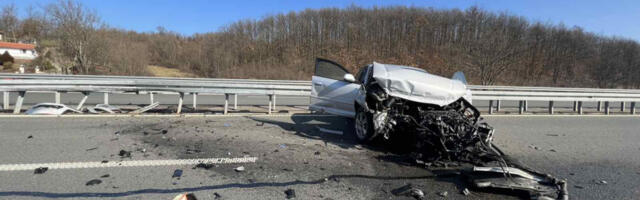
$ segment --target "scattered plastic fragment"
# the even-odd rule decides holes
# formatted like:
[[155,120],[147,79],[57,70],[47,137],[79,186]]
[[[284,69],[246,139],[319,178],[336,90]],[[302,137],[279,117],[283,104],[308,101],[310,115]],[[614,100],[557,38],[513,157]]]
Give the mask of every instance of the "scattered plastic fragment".
[[237,172],[241,172],[245,171],[245,168],[242,166],[240,166],[233,169]]
[[38,167],[40,168],[36,168],[34,171],[34,174],[41,174],[45,173],[48,169],[48,167]]
[[183,193],[185,194],[180,194],[173,198],[173,200],[197,200],[197,199],[193,193]]
[[179,169],[176,169],[173,174],[172,177],[173,178],[178,178],[182,176],[183,170]]
[[98,149],[96,148],[98,147],[94,147],[92,148],[86,149],[86,151],[90,151]]
[[110,177],[110,174],[104,174],[106,175],[102,175],[101,178],[106,178]]
[[28,139],[32,139],[33,137],[34,136],[30,135],[26,138]]
[[93,179],[89,181],[84,185],[88,186],[91,186],[100,184],[103,182],[99,179]]
[[322,154],[318,151],[317,151],[313,154],[315,155],[319,155]]
[[219,199],[223,197],[219,194],[220,193],[215,192],[214,193],[214,199]]
[[444,197],[448,196],[448,192],[446,191],[441,191],[443,192],[439,192],[438,195]]
[[295,190],[291,189],[288,189],[283,192],[286,194],[286,198],[289,199],[296,198]]
[[468,196],[470,194],[470,190],[469,192],[468,188],[466,188],[462,190],[462,194],[466,196]]

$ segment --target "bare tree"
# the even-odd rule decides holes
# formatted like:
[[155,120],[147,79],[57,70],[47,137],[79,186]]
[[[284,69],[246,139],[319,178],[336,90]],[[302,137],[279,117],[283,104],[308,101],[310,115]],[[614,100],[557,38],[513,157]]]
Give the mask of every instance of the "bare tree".
[[99,20],[95,12],[89,10],[80,3],[72,0],[60,0],[58,3],[49,5],[47,8],[47,12],[50,16],[52,22],[56,29],[56,34],[60,44],[60,49],[64,55],[68,56],[75,64],[75,68],[81,73],[89,74],[92,69],[92,58],[89,56],[92,50],[89,43],[91,42],[95,33],[95,29],[99,22]]

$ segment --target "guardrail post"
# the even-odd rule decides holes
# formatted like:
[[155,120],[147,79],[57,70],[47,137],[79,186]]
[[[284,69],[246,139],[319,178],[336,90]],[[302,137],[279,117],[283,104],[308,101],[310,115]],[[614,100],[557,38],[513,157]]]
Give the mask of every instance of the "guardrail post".
[[271,114],[272,112],[273,98],[273,94],[270,94],[269,97],[268,112],[268,114]]
[[154,96],[153,92],[149,92],[150,102],[150,104],[153,104],[154,102]]
[[82,99],[79,103],[76,108],[76,110],[80,110],[85,102],[86,102],[87,99],[89,94],[91,93],[87,92],[82,92],[83,96],[84,95]]
[[549,103],[548,110],[549,114],[554,114],[554,103],[553,101],[549,101]]
[[522,101],[519,101],[519,114],[523,114],[524,110],[524,104],[523,106],[524,102],[525,101],[520,100]]
[[20,91],[19,93],[18,91],[18,96],[16,100],[16,102],[13,113],[15,114],[19,114],[21,110],[21,107],[23,103],[24,98],[26,91]]
[[496,110],[498,113],[501,109],[501,101],[500,100],[496,100]]
[[60,104],[61,100],[60,99],[60,92],[56,91],[55,94],[55,100],[54,98],[55,102],[55,103]]
[[239,109],[237,107],[237,100],[238,94],[236,94],[238,93],[234,94],[234,110],[235,110]]
[[184,94],[185,93],[181,92],[180,91],[178,101],[177,114],[180,114],[181,112],[182,106],[183,104]]
[[601,110],[602,105],[602,101],[598,101],[597,104],[597,110],[599,113],[602,109]]
[[225,97],[224,108],[223,114],[225,114],[225,116],[228,112],[228,108],[229,94],[225,93]]
[[606,115],[609,115],[610,113],[610,109],[609,102],[607,101],[605,101],[604,107]]
[[104,94],[104,104],[109,104],[109,94],[110,93],[106,92]]
[[527,112],[528,110],[528,101],[526,100],[524,100],[524,112]]
[[583,113],[583,102],[582,101],[578,101],[578,112],[581,116]]
[[276,111],[276,94],[273,94],[273,111]]
[[197,93],[192,93],[193,97],[193,104],[192,102],[193,106],[193,109],[196,110],[197,108]]
[[493,100],[489,100],[489,109],[488,113],[491,114],[493,114]]
[[621,103],[620,106],[621,104],[620,111],[623,112],[625,111],[625,102],[619,102]]
[[574,101],[573,104],[573,110],[574,112],[578,110],[578,104],[577,106],[578,102],[576,101]]
[[8,111],[10,102],[9,98],[10,96],[9,92],[5,92],[7,91],[3,92],[3,109]]
[[631,102],[630,113],[630,114],[634,115],[632,114],[635,114],[635,105],[636,103],[635,102]]

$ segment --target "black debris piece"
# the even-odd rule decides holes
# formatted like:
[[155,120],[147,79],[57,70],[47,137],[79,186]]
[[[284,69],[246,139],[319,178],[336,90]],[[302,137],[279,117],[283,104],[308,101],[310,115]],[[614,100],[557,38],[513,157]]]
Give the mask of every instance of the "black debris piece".
[[92,148],[86,149],[86,151],[90,151],[98,149],[96,148],[98,147],[94,147]]
[[286,171],[290,171],[288,172],[294,171],[292,169],[288,168],[284,168],[281,170]]
[[295,190],[291,189],[288,189],[283,192],[286,194],[286,198],[289,199],[296,198]]
[[322,154],[318,151],[317,151],[313,154],[315,155],[319,155]]
[[110,161],[106,160],[102,160],[104,161],[101,161],[101,163],[108,163]]
[[583,189],[584,187],[580,185],[575,185],[574,187],[578,189]]
[[33,137],[34,136],[30,135],[26,138],[28,139],[32,139]]
[[178,178],[182,176],[183,170],[179,169],[176,169],[173,174],[172,177],[173,178]]
[[123,158],[130,158],[131,156],[131,151],[120,150],[119,154],[118,155]]
[[113,134],[118,135],[120,134],[120,131],[117,131]]
[[34,174],[41,174],[45,173],[48,169],[48,167],[38,167],[40,168],[36,168],[34,171]]
[[193,169],[200,168],[206,169],[210,169],[214,167],[214,164],[210,163],[200,163],[196,165]]
[[101,178],[106,178],[110,177],[110,174],[104,174],[106,175],[102,175]]
[[143,131],[143,135],[149,135],[149,133],[145,131]]
[[91,186],[100,184],[103,182],[99,179],[93,179],[89,181],[84,185],[88,186]]
[[264,122],[262,122],[257,124],[255,125],[257,126],[264,126]]
[[162,130],[162,134],[167,134],[168,132],[168,130]]
[[214,199],[221,199],[222,197],[219,193],[215,192],[214,193]]

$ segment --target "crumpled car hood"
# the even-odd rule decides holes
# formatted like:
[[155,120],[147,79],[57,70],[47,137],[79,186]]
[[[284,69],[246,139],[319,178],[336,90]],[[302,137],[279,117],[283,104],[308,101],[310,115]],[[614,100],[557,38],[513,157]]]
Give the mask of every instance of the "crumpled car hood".
[[446,78],[430,74],[423,70],[411,67],[396,65],[384,64],[373,62],[373,77],[388,95],[409,100],[411,101],[442,106],[447,105],[461,98],[465,98],[469,102],[471,102],[471,93],[461,81]]

